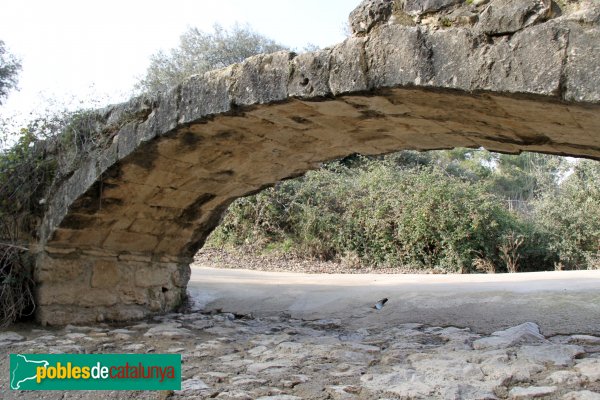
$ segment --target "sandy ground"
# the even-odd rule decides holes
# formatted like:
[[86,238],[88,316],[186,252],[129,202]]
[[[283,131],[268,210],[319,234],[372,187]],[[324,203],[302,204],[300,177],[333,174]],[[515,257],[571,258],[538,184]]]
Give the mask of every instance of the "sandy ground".
[[[238,270],[194,267],[188,289],[198,309],[221,309],[225,312],[246,313],[263,316],[287,313],[293,318],[311,319],[340,318],[348,328],[358,328],[381,324],[389,326],[396,324],[415,322],[431,326],[449,326],[468,327],[479,333],[488,333],[528,321],[537,323],[545,335],[580,333],[585,334],[600,334],[600,271],[573,271],[475,275],[392,275],[370,274],[310,274]],[[373,313],[369,307],[384,296],[390,300],[381,312]]]

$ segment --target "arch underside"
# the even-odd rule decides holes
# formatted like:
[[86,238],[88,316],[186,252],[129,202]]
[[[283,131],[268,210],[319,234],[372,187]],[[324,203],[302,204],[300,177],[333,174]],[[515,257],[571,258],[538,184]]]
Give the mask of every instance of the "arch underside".
[[141,145],[132,153],[108,168],[94,184],[68,208],[66,216],[50,236],[40,256],[36,276],[38,283],[39,320],[50,323],[87,322],[91,320],[140,318],[150,313],[174,308],[184,296],[192,257],[219,222],[221,215],[233,200],[318,167],[321,162],[356,153],[373,155],[408,149],[427,150],[467,147],[510,153],[532,151],[600,159],[600,106],[566,103],[537,96],[509,96],[486,93],[473,94],[450,90],[402,88],[311,100],[292,99],[274,104],[252,106],[185,125]]

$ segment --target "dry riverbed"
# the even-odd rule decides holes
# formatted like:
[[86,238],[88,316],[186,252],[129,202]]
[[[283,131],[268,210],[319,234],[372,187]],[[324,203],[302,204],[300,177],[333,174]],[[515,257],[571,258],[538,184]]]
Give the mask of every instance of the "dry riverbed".
[[[172,392],[29,392],[7,391],[7,378],[0,380],[0,397],[10,399],[209,399],[451,399],[600,399],[600,334],[598,304],[600,274],[596,272],[510,276],[438,276],[306,275],[194,268],[190,285],[192,304],[187,311],[124,324],[103,324],[57,328],[20,324],[0,333],[0,369],[8,376],[8,353],[26,352],[41,353],[180,353],[182,357],[183,390]],[[371,302],[388,293],[391,299],[381,312],[369,308]],[[539,304],[556,307],[558,317],[540,315]]]

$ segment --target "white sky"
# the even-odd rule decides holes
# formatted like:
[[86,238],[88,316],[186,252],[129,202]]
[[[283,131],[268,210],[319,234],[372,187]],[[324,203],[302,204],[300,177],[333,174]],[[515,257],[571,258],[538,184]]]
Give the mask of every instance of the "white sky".
[[4,41],[9,51],[21,58],[23,68],[19,76],[19,91],[12,91],[0,109],[0,116],[20,115],[20,120],[30,114],[42,113],[53,102],[73,105],[82,100],[85,105],[124,101],[130,97],[133,86],[139,77],[143,76],[151,55],[160,49],[167,50],[178,45],[179,36],[189,27],[195,26],[208,32],[216,22],[228,28],[236,22],[249,24],[254,30],[287,46],[300,49],[309,43],[324,47],[342,41],[344,37],[343,28],[349,13],[361,0],[172,0],[168,1],[106,0],[95,2],[81,0],[0,0],[0,40]]

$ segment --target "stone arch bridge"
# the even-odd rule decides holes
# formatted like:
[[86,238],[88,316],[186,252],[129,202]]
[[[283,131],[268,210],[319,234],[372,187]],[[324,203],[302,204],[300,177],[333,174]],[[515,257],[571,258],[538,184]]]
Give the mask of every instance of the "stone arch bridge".
[[461,0],[365,0],[350,14],[351,37],[334,47],[304,54],[285,52],[256,56],[227,68],[192,77],[165,94],[137,97],[126,103],[96,111],[101,128],[112,139],[93,156],[79,160],[79,167],[58,184],[48,200],[36,247],[37,315],[39,322],[55,324],[131,319],[171,309],[182,301],[189,278],[192,258],[233,200],[318,167],[321,162],[356,153],[375,155],[404,149],[429,150],[463,146],[510,153],[532,151],[600,159],[600,4],[592,1],[570,2],[562,9],[548,0],[499,0],[466,2]]

